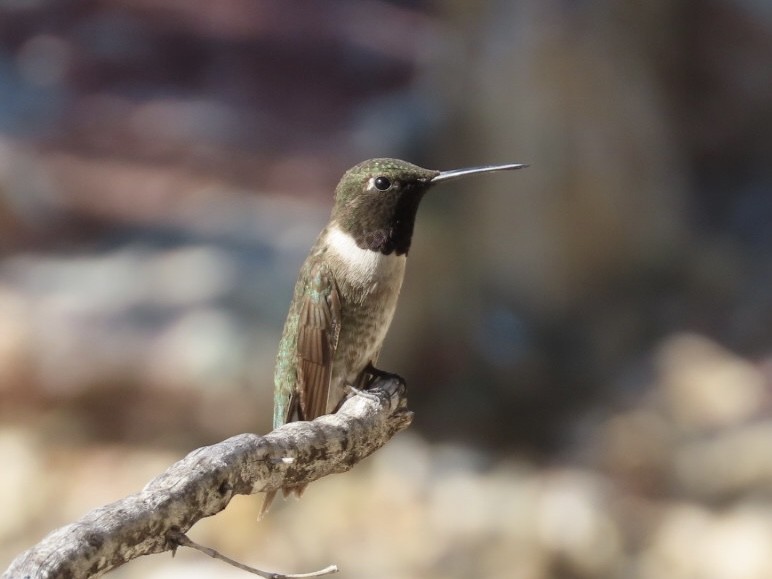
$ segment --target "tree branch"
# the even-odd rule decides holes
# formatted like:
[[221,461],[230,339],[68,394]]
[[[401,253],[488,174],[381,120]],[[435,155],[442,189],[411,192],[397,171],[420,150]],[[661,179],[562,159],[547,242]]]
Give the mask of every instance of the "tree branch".
[[255,493],[308,483],[330,474],[344,472],[385,444],[393,435],[407,427],[412,419],[412,413],[407,410],[404,383],[394,378],[378,378],[367,392],[350,398],[336,414],[321,417],[311,422],[296,422],[285,425],[264,436],[241,434],[214,445],[195,450],[150,482],[140,492],[90,512],[76,522],[55,530],[36,545],[17,557],[3,575],[3,579],[42,578],[82,578],[99,576],[137,557],[174,549],[178,543],[173,539],[186,531],[201,518],[214,515],[224,509],[234,495]]

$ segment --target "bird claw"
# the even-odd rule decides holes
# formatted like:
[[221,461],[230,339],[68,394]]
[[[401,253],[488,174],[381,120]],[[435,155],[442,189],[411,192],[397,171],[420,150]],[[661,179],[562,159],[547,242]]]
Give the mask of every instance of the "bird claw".
[[[368,392],[364,389],[360,389],[350,385],[347,385],[346,389],[350,396],[362,396],[372,401],[376,402],[380,402],[380,398],[378,395]],[[371,386],[368,384],[368,388]]]
[[[384,371],[376,368],[371,363],[365,369],[363,376],[366,390],[375,388],[379,388],[388,394],[392,405],[399,403],[400,399],[404,397],[407,391],[407,385],[405,380],[399,374]],[[353,389],[356,393],[367,395],[363,390]]]

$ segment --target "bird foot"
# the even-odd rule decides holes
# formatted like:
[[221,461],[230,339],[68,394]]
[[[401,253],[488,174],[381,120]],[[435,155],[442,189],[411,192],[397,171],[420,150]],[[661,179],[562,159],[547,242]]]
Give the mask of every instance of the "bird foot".
[[370,378],[367,381],[366,387],[370,388],[377,379],[388,380],[395,380],[401,383],[405,383],[405,381],[402,377],[395,373],[388,372],[374,367],[372,363],[370,363],[364,368],[363,374]]
[[362,396],[372,401],[376,402],[380,402],[380,398],[375,394],[368,392],[364,389],[360,389],[350,385],[346,385],[346,390],[349,396]]
[[367,377],[366,388],[371,388],[377,385],[386,391],[390,396],[393,401],[403,396],[407,390],[407,385],[405,379],[398,374],[384,371],[376,368],[370,363],[366,368],[364,373]]
[[405,380],[397,374],[384,371],[376,368],[370,363],[363,372],[361,380],[359,381],[362,387],[358,388],[351,385],[346,386],[346,390],[349,395],[359,395],[376,402],[380,402],[380,396],[367,391],[377,386],[387,393],[390,399],[392,405],[398,402],[404,395],[407,389]]

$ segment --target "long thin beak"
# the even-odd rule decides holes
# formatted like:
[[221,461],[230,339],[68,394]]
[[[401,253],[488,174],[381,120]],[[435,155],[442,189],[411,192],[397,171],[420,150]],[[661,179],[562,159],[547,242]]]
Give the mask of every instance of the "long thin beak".
[[506,164],[502,165],[493,165],[445,171],[441,172],[429,181],[433,184],[452,180],[474,174],[481,173],[519,169],[527,167],[529,166],[526,164]]

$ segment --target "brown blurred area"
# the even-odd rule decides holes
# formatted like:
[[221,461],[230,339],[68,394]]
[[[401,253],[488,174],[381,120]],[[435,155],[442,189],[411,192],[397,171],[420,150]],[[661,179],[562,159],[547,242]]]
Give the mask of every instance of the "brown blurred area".
[[[335,183],[346,168],[368,157],[395,156],[437,169],[503,162],[529,162],[527,171],[481,178],[428,195],[420,212],[401,302],[379,366],[406,376],[415,420],[411,429],[350,473],[314,483],[300,502],[279,505],[258,525],[259,497],[239,498],[223,513],[194,527],[191,536],[249,564],[293,573],[337,563],[347,577],[664,578],[767,579],[772,573],[772,11],[764,0],[426,2],[353,0],[96,1],[0,0],[0,511],[0,568],[55,527],[133,491],[190,450],[241,432],[270,429],[273,358],[298,267],[329,212]],[[205,577],[238,574],[193,552],[134,561],[113,574],[119,577]]]

